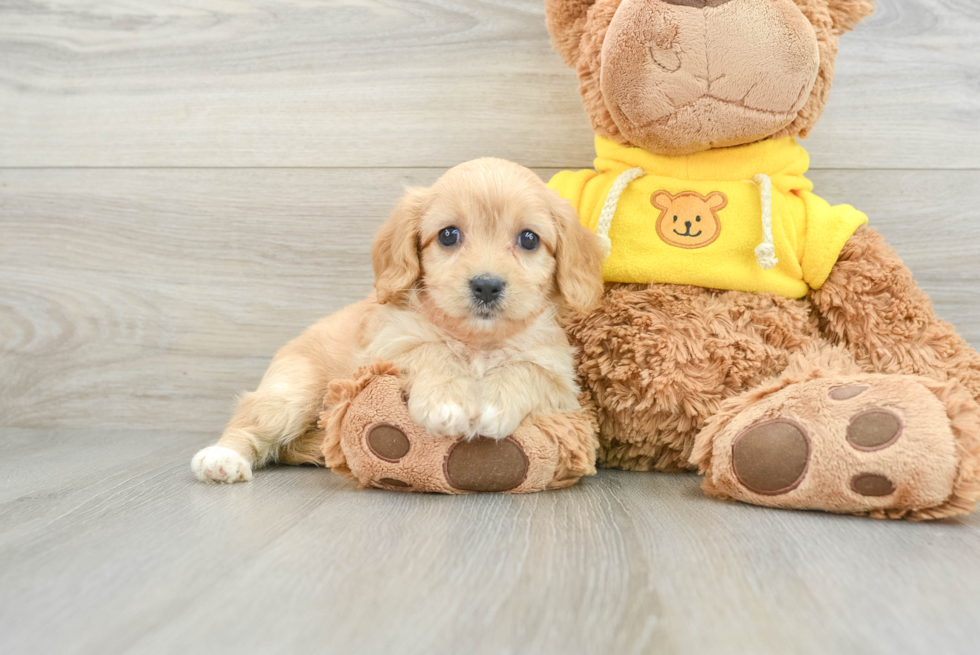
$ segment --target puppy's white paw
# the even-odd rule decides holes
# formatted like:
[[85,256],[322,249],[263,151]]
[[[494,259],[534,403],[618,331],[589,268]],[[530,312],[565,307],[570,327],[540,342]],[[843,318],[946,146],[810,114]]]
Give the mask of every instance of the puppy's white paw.
[[234,450],[220,446],[210,446],[199,451],[192,460],[191,467],[198,479],[204,482],[211,483],[217,482],[230,483],[252,480],[252,472],[250,463]]
[[471,422],[470,417],[464,407],[456,403],[446,402],[448,403],[439,403],[429,407],[416,408],[415,412],[410,409],[414,420],[423,426],[429,432],[436,435],[453,437],[461,435],[467,432]]
[[475,428],[475,436],[482,436],[497,439],[503,439],[513,434],[523,417],[514,415],[509,416],[494,405],[487,405],[483,407],[480,417],[476,423]]

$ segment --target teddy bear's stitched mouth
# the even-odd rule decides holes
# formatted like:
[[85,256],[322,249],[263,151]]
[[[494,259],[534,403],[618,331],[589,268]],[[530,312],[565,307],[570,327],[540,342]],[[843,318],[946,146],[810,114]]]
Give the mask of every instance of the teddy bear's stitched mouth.
[[627,117],[625,117],[639,129],[644,130],[653,127],[663,127],[680,113],[685,110],[704,100],[709,100],[720,104],[738,108],[758,115],[771,117],[783,120],[792,120],[798,112],[791,110],[778,111],[754,108],[739,101],[728,100],[706,93],[693,101],[674,107],[671,114],[650,120],[644,124],[637,124]]
[[681,233],[676,230],[676,229],[672,231],[679,236],[684,237],[689,237],[693,238],[697,237],[701,235],[703,231],[699,231],[695,234],[690,234],[689,230],[685,233]]
[[[764,137],[763,131],[773,133],[793,122],[799,113],[794,111],[780,112],[754,109],[735,102],[721,99],[714,96],[706,95],[696,100],[676,108],[668,115],[643,122],[634,120],[620,108],[618,112],[612,112],[615,121],[624,135],[636,144],[653,150],[658,136],[673,128],[678,120],[685,121],[689,119],[700,120],[686,115],[684,110],[705,99],[723,106],[740,108],[745,114],[741,121],[760,122],[768,127],[758,134],[732,140],[718,137],[723,135],[709,134],[702,134],[703,143],[687,144],[692,147],[670,154],[688,154],[713,148],[726,147],[748,143]],[[651,144],[650,136],[655,140]]]

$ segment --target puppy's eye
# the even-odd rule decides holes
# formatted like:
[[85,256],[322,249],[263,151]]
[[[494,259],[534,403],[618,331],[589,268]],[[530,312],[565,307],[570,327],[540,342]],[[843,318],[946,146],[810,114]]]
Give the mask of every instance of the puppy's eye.
[[440,244],[445,247],[451,247],[455,245],[459,242],[461,235],[460,230],[454,226],[450,226],[439,231],[437,238]]
[[540,241],[538,235],[532,231],[526,230],[521,232],[518,238],[518,243],[521,248],[528,251],[534,251],[539,247]]

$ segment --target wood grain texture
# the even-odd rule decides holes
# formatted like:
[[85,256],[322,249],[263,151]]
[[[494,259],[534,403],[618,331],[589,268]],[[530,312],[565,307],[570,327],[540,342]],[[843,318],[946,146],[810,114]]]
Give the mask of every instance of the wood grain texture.
[[[372,286],[369,240],[407,184],[430,184],[441,172],[429,169],[379,169],[367,170],[0,170],[0,326],[0,425],[23,427],[108,427],[148,429],[165,426],[183,430],[220,430],[236,394],[254,387],[275,350],[319,318],[365,296]],[[973,208],[959,199],[963,189],[980,187],[980,171],[817,171],[813,176],[818,191],[832,202],[848,202],[862,208],[902,255],[932,297],[940,315],[954,323],[971,343],[980,345],[980,229]]]
[[[311,0],[196,0],[178,3],[149,0],[60,2],[40,0],[0,4],[0,166],[311,166],[334,167],[421,166],[446,167],[477,156],[497,155],[532,166],[586,166],[592,158],[591,137],[579,98],[574,74],[549,47],[541,0],[340,0],[322,3]],[[831,105],[809,144],[817,168],[976,168],[979,137],[980,10],[974,0],[886,0],[873,18],[843,39]]]
[[28,431],[5,429],[0,436],[0,650],[6,653],[173,653],[278,652],[439,654],[502,653],[556,654],[599,653],[974,653],[980,609],[980,517],[920,525],[726,504],[703,497],[696,476],[605,472],[568,490],[523,496],[488,495],[455,497],[356,490],[352,483],[319,468],[282,468],[259,472],[250,485],[208,486],[194,482],[186,463],[203,436],[184,433],[113,431]]

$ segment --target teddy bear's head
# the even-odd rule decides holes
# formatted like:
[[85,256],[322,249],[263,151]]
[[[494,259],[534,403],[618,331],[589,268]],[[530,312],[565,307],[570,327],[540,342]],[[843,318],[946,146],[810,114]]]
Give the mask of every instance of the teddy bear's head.
[[657,233],[663,241],[671,245],[683,248],[700,248],[708,245],[716,240],[720,234],[721,224],[717,213],[727,205],[728,199],[724,193],[716,191],[704,196],[694,191],[686,191],[673,195],[666,191],[661,190],[654,193],[651,198],[652,205],[662,211],[656,223]]
[[774,136],[806,136],[823,110],[832,80],[839,36],[874,11],[874,0],[546,0],[547,21],[554,45],[567,64],[577,70],[583,99],[595,133],[616,142],[667,155],[689,154],[713,148],[745,144]]

